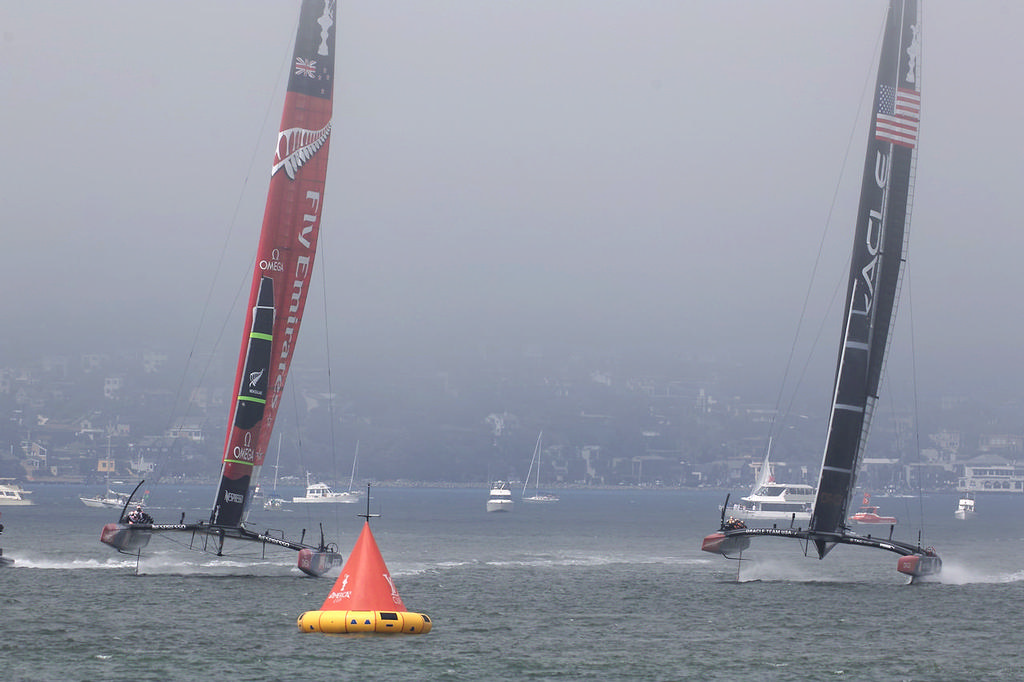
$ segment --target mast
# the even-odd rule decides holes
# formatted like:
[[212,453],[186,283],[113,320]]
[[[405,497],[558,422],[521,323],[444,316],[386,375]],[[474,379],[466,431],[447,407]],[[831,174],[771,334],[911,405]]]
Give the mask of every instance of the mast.
[[539,434],[531,460],[530,468],[524,482],[523,491],[522,495],[525,497],[531,475],[533,474],[534,466],[536,463],[537,471],[537,487],[539,490],[539,475],[540,463],[538,460],[542,435],[542,429]]
[[222,474],[209,523],[224,527],[239,527],[251,498],[249,489],[264,462],[277,411],[294,352],[315,257],[323,200],[331,127],[335,37],[335,0],[303,0],[286,96],[256,260],[235,383],[235,400],[225,439]]
[[774,480],[771,470],[770,459],[770,452],[773,438],[769,437],[768,443],[764,460],[761,468],[755,481],[751,494],[755,494],[760,489]]
[[278,442],[276,458],[274,468],[274,475],[273,492],[276,493],[276,488],[278,480],[279,466],[280,457],[283,437],[283,433],[280,433]]
[[[814,510],[809,529],[811,533],[838,533],[843,530],[879,389],[905,261],[917,155],[917,142],[920,117],[920,20],[918,0],[891,0],[879,63],[874,106],[866,156],[829,425]],[[819,536],[814,540],[819,557],[823,557],[835,543]]]
[[354,453],[353,464],[348,488],[348,492],[356,494],[353,490],[354,480],[354,476],[356,472],[357,463],[358,459],[359,445],[359,441],[357,440]]

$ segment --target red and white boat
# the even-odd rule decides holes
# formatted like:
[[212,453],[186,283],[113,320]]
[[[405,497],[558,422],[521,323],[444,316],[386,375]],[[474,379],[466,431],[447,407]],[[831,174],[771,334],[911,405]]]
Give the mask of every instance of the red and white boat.
[[894,524],[898,523],[898,518],[890,516],[880,516],[878,513],[879,507],[870,504],[870,494],[865,492],[862,504],[858,512],[848,517],[851,521],[862,524]]
[[[253,266],[250,295],[244,323],[223,456],[220,481],[209,518],[186,524],[184,511],[177,523],[154,523],[153,518],[138,520],[127,517],[127,503],[116,523],[105,524],[100,540],[121,552],[138,556],[154,534],[185,533],[192,535],[188,548],[223,556],[226,539],[259,543],[254,555],[264,554],[268,545],[298,552],[297,569],[316,577],[343,562],[335,544],[325,542],[322,529],[319,544],[307,544],[305,530],[297,541],[284,538],[281,530],[267,528],[262,533],[248,527],[248,512],[271,439],[293,356],[312,275],[320,229],[332,124],[337,3],[329,0],[302,0],[296,27],[296,38],[274,158],[270,170],[265,212]],[[307,498],[294,501],[345,501],[325,486],[307,488]]]

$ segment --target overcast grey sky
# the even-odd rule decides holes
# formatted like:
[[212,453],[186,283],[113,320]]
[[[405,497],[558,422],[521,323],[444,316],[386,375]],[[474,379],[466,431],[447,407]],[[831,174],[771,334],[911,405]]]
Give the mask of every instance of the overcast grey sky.
[[[812,303],[813,325],[822,316],[848,258],[868,121],[867,110],[885,1],[458,0],[404,1],[357,0],[339,3],[334,127],[319,265],[326,266],[332,337],[354,354],[430,349],[450,335],[471,347],[477,339],[524,344],[587,340],[595,346],[658,343],[683,355],[713,355],[782,369],[826,224],[832,214]],[[210,317],[223,316],[240,286],[246,288],[261,217],[298,8],[298,0],[111,0],[35,2],[0,0],[0,90],[3,94],[3,336],[0,349],[68,350],[109,339],[166,337],[184,354],[213,283]],[[1020,116],[1024,5],[1016,0],[924,1],[923,117],[910,249],[911,309],[905,292],[896,332],[906,339],[912,311],[922,391],[985,391],[1022,386],[1020,187],[1024,186]],[[833,308],[827,333],[829,364],[838,340],[839,311]],[[241,319],[228,325],[231,353],[236,349]],[[323,298],[311,297],[308,311],[318,317]],[[299,350],[317,333],[308,323]]]

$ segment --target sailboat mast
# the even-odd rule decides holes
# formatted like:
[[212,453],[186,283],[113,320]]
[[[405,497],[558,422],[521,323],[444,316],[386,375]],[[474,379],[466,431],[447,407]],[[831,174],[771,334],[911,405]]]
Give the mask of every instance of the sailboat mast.
[[350,480],[348,488],[348,492],[353,493],[354,477],[355,476],[358,458],[359,446],[359,442],[358,439],[355,448],[352,469],[350,476]]
[[311,276],[320,226],[330,138],[334,76],[335,30],[335,0],[303,0],[286,96],[258,248],[235,383],[235,401],[225,439],[222,474],[209,521],[215,526],[239,527],[251,498],[249,489],[263,463],[294,352]]
[[539,472],[540,464],[538,459],[543,431],[540,431],[538,437],[532,457],[530,467],[524,481],[523,492],[522,494],[525,498],[530,478],[533,473],[535,465],[537,470],[537,486],[539,489]]
[[275,463],[274,468],[274,473],[273,492],[276,493],[276,488],[278,480],[279,468],[280,457],[282,446],[283,437],[283,433],[279,433],[279,440],[277,450],[277,454]]
[[[834,533],[843,529],[883,371],[905,260],[920,117],[920,21],[918,0],[891,0],[879,62],[872,119],[868,142],[836,373],[832,408],[815,505],[809,529],[813,532]],[[824,556],[832,546],[827,540],[815,540],[819,556]]]
[[539,477],[541,466],[541,446],[542,430],[538,436],[538,440],[535,449],[535,453],[537,461],[536,472],[536,481],[535,490],[539,491]]

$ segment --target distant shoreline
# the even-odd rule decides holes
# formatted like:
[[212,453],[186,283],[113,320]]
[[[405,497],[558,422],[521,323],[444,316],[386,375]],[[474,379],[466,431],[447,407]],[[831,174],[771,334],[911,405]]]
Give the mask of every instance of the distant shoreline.
[[[583,484],[560,483],[541,487],[546,490],[556,491],[579,490],[677,491],[702,491],[745,494],[746,488],[703,487],[645,484],[595,484],[591,485]],[[478,489],[485,490],[490,487],[490,482],[415,481],[399,479],[393,480],[372,481],[372,487],[389,488],[463,489]],[[106,485],[105,482],[89,482],[79,479],[61,479],[31,480],[21,481],[26,485],[36,486],[63,485],[76,485],[87,486]],[[149,485],[178,485],[215,486],[219,479],[209,478],[195,478],[182,480],[170,479],[150,483]],[[871,493],[877,498],[900,497],[916,497],[916,493],[909,492],[890,496],[882,493]],[[923,490],[923,494],[957,493],[956,488]],[[303,484],[296,482],[283,482],[279,480],[278,485],[293,488],[303,488]],[[132,487],[138,482],[127,482],[116,487]],[[523,485],[521,481],[509,481],[513,488]],[[1003,491],[978,491],[985,492],[1007,494]],[[359,488],[365,488],[365,482]]]

